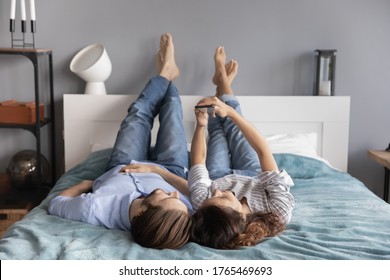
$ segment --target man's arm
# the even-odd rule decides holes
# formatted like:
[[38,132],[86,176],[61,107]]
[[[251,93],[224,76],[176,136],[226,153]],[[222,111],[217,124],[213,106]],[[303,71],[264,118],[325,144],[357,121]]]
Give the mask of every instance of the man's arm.
[[64,196],[73,197],[80,195],[83,193],[87,193],[91,191],[92,189],[93,181],[88,180],[84,180],[79,183],[59,193],[60,196]]
[[93,181],[85,180],[59,193],[59,195],[53,198],[50,202],[48,209],[49,214],[72,220],[90,223],[90,220],[88,219],[89,215],[91,209],[89,201],[90,197],[88,195],[82,196],[83,193],[88,193],[92,190]]

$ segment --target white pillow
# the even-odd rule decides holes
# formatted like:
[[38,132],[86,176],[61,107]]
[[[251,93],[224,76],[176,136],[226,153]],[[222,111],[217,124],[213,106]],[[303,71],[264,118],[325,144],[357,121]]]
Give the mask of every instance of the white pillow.
[[329,162],[325,159],[320,156],[317,151],[317,133],[289,133],[285,134],[278,134],[266,136],[266,139],[273,154],[278,154],[286,153],[293,154],[313,158],[321,161],[330,166],[331,166]]
[[269,145],[271,150],[273,154],[287,153],[294,154],[311,157],[318,157],[317,148],[317,133],[289,133],[287,134],[278,134],[266,136],[266,139]]

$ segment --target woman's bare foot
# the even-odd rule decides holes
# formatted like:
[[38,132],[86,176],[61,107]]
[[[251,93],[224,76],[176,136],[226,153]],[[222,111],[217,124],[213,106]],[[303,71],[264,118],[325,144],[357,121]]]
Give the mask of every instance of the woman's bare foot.
[[[230,85],[231,85],[234,79],[237,74],[238,68],[238,64],[236,60],[230,60],[229,62],[225,64],[225,69],[227,76],[228,81]],[[212,80],[215,85],[218,85],[219,82],[218,77],[215,73]]]
[[231,85],[233,81],[237,74],[238,70],[238,62],[235,60],[230,60],[225,66],[226,71],[229,84]]
[[225,64],[226,58],[226,54],[224,48],[225,47],[218,47],[215,51],[214,58],[215,68],[215,72],[213,77],[212,80],[215,85],[217,85],[221,83],[221,80],[223,80],[227,78]]
[[157,60],[159,75],[165,78],[170,81],[171,81],[178,77],[180,73],[179,69],[175,61],[173,40],[170,33],[164,33],[160,39],[160,48]]
[[231,60],[229,63],[225,63],[226,59],[226,55],[225,51],[223,47],[218,47],[215,52],[214,58],[215,66],[215,73],[213,77],[213,82],[217,87],[217,91],[216,96],[219,96],[223,94],[234,94],[231,88],[231,84],[235,77],[237,73],[238,68],[238,64],[235,60]]

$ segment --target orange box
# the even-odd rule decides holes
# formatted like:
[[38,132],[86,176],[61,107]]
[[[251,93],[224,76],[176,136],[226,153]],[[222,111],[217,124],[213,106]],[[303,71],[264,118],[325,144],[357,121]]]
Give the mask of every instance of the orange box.
[[[8,100],[6,101],[0,102],[0,123],[28,124],[32,124],[36,122],[35,102],[18,102],[14,100]],[[43,121],[44,119],[44,105],[40,103],[39,107],[40,115],[40,120]]]

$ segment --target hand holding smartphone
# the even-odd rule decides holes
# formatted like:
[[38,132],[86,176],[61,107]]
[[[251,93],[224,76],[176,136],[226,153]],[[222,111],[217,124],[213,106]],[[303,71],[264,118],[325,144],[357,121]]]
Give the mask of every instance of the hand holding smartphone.
[[199,106],[195,106],[195,110],[196,109],[202,112],[203,113],[213,114],[214,112],[214,105],[197,105]]

